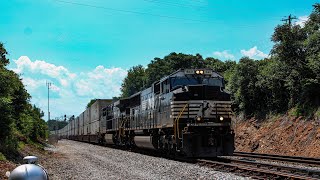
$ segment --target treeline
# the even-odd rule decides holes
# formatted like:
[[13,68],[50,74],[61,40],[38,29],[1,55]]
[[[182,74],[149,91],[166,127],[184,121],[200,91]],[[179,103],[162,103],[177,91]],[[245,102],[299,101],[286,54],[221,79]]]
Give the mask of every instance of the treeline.
[[64,127],[68,124],[68,121],[60,120],[49,120],[48,122],[47,120],[48,130],[51,131],[58,130],[63,128]]
[[30,104],[30,99],[31,97],[26,90],[18,74],[6,68],[9,63],[9,59],[7,57],[7,52],[2,43],[0,43],[0,153],[9,154],[17,150],[19,141],[29,142],[34,141],[35,142],[46,137],[47,126],[45,122],[42,118],[44,114],[40,109],[35,106]]
[[145,68],[141,65],[135,66],[130,69],[127,76],[122,83],[122,97],[127,97],[149,86],[154,82],[180,68],[201,68],[205,67],[212,68],[224,75],[227,85],[227,90],[231,92],[232,97],[235,107],[236,113],[243,113],[246,117],[261,116],[271,113],[283,113],[290,110],[297,115],[309,115],[318,110],[320,104],[320,4],[315,4],[314,9],[303,26],[288,23],[279,25],[275,29],[274,33],[271,38],[274,44],[269,57],[262,60],[256,60],[246,57],[242,57],[238,62],[234,61],[222,61],[218,59],[210,57],[204,59],[200,54],[192,55],[172,53],[162,58],[154,58]]

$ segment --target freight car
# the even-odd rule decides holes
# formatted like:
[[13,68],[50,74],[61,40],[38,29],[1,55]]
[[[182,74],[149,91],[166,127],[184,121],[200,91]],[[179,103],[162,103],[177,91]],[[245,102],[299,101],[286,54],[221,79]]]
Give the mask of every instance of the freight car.
[[234,134],[231,124],[231,116],[232,116],[230,95],[225,90],[224,79],[220,74],[210,69],[181,69],[153,83],[151,87],[149,87],[129,97],[115,101],[99,99],[82,113],[75,120],[71,120],[67,126],[59,131],[59,136],[66,138],[83,141],[107,144],[112,144],[129,148],[136,147],[154,149],[161,152],[169,154],[180,154],[189,157],[213,157],[227,155],[232,155],[234,150]]

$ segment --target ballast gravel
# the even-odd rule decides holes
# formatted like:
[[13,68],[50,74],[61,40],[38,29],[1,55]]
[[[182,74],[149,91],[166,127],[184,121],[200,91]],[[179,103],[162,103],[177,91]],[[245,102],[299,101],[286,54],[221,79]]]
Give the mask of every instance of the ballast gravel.
[[66,140],[60,140],[55,148],[49,148],[55,157],[41,163],[47,171],[50,179],[249,179],[234,175],[234,174],[216,171],[212,169],[194,164],[175,161],[163,158],[150,156],[142,154],[116,149],[74,141]]

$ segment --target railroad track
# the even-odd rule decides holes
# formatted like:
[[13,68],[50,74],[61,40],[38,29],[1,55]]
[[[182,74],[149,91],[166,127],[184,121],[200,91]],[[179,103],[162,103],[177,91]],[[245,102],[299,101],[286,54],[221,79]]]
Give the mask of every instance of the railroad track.
[[242,157],[255,158],[264,159],[281,161],[290,162],[307,164],[311,165],[315,165],[319,166],[320,164],[320,159],[318,158],[301,157],[297,156],[284,156],[280,155],[264,154],[255,153],[241,152],[234,152],[234,156]]
[[[172,160],[190,163],[196,163],[200,165],[209,167],[214,169],[218,171],[224,171],[233,173],[249,177],[256,179],[307,179],[313,180],[320,179],[320,171],[301,168],[285,166],[266,163],[257,162],[253,160],[236,159],[224,158],[221,157],[212,159],[186,159],[182,157],[165,157]],[[316,158],[307,158],[299,157],[283,156],[275,155],[273,158],[273,155],[267,154],[248,153],[242,152],[235,152],[234,155],[236,156],[266,159],[274,160],[289,161],[289,159],[294,159],[293,163],[294,162],[299,162],[301,161],[309,164],[312,162],[317,162],[313,164],[319,164]],[[131,149],[130,151],[147,155],[159,157],[163,157],[163,155],[155,152],[151,150]],[[128,151],[127,149],[115,148]],[[110,145],[106,147],[111,147]]]
[[311,180],[320,179],[320,171],[299,168],[284,166],[256,162],[245,160],[236,160],[224,158],[219,158],[218,160],[214,160],[198,159],[198,163],[201,165],[210,167],[215,169],[221,171],[233,172],[238,174],[251,177],[255,179],[306,179]]
[[[320,179],[320,171],[303,168],[294,167],[279,165],[268,163],[257,162],[253,160],[243,159],[231,159],[227,157],[222,157],[210,159],[186,159],[183,157],[166,157],[166,158],[177,161],[191,163],[196,163],[208,167],[212,168],[218,171],[222,171],[229,172],[249,177],[256,179],[307,179],[313,180]],[[162,155],[151,150],[132,149],[131,151],[147,155],[159,157],[163,157]],[[264,155],[271,158],[267,158],[273,160],[279,160],[274,158],[272,159],[272,155]],[[252,153],[253,157],[257,158],[258,154]],[[304,160],[299,157],[294,157],[290,159],[297,159]],[[242,154],[237,152],[235,156]],[[307,159],[310,160],[317,160],[312,158]],[[251,153],[249,153],[242,153],[247,155]],[[261,156],[259,156],[262,160]]]

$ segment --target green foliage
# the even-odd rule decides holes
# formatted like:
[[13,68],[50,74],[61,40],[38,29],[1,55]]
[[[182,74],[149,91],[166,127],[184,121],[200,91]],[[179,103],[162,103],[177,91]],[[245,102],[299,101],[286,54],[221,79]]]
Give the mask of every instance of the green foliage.
[[123,97],[127,97],[132,95],[142,90],[145,84],[146,80],[146,75],[144,67],[141,65],[137,65],[139,66],[135,66],[129,69],[127,77],[123,80],[123,83],[121,88],[122,94],[121,96]]
[[0,151],[0,161],[5,161],[6,159],[6,158]]
[[91,99],[89,103],[87,104],[86,108],[88,108],[94,103],[98,100],[96,99]]
[[1,68],[9,64],[9,59],[5,56],[8,54],[6,50],[3,45],[4,44],[0,42],[0,68]]
[[318,119],[320,119],[320,106],[315,113],[315,117]]
[[147,69],[145,70],[146,72],[146,79],[147,81],[146,86],[149,87],[153,83],[160,80],[163,77],[172,73],[177,70],[181,68],[201,68],[206,67],[205,62],[200,54],[192,55],[184,54],[180,53],[178,54],[173,52],[163,58],[164,59],[158,58],[154,58],[148,65]]
[[23,150],[25,146],[25,143],[23,141],[19,141],[18,144],[18,149]]
[[120,97],[112,97],[112,101],[116,101],[120,99]]
[[47,122],[48,130],[51,131],[52,131],[56,130],[61,129],[67,125],[69,123],[66,121],[50,120],[48,121]]
[[286,71],[283,64],[280,62],[273,59],[269,59],[271,60],[265,60],[266,64],[260,67],[259,70],[257,86],[261,91],[261,97],[263,97],[263,99],[265,107],[260,107],[267,112],[280,113],[281,113],[285,112],[288,108],[289,99],[289,95],[288,91],[285,90],[285,85]]
[[304,29],[298,25],[294,26],[290,26],[289,24],[283,24],[285,25],[280,25],[276,27],[272,39],[275,43],[275,44],[272,50],[272,54],[277,57],[277,59],[282,65],[286,71],[285,85],[286,89],[289,93],[289,108],[294,107],[301,99],[302,81],[307,73],[307,69],[305,67],[306,61],[306,57],[305,48],[303,43],[307,36]]
[[4,154],[9,154],[16,151],[19,145],[19,141],[37,141],[40,139],[44,139],[46,136],[47,125],[42,118],[43,114],[40,109],[35,106],[32,106],[29,101],[30,97],[31,97],[26,90],[20,78],[17,74],[12,71],[7,69],[5,66],[9,64],[9,59],[6,58],[7,52],[4,47],[2,43],[0,43],[0,151]]
[[234,103],[238,105],[237,111],[241,111],[245,113],[245,115],[252,116],[257,109],[261,109],[261,106],[263,106],[261,99],[261,90],[257,87],[259,70],[259,62],[251,59],[247,57],[243,57],[239,62],[232,75],[230,79],[231,81],[229,85],[231,92],[233,96]]
[[173,69],[171,69],[169,62],[159,58],[153,58],[155,59],[150,62],[152,63],[149,63],[147,68],[146,70],[147,82],[147,86],[151,86],[151,84],[161,79],[163,76],[168,75],[171,73],[172,73]]

